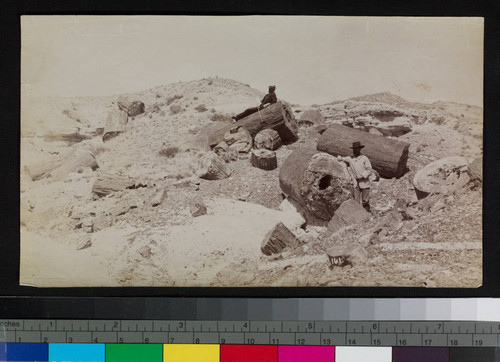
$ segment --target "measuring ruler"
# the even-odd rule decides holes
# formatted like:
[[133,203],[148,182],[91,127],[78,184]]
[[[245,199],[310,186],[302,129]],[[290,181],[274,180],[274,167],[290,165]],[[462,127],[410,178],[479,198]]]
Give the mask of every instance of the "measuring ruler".
[[336,346],[385,346],[462,347],[500,347],[500,322],[448,321],[247,321],[149,320],[54,320],[13,319],[0,321],[0,342],[17,343],[71,343],[184,344],[236,344],[281,345]]

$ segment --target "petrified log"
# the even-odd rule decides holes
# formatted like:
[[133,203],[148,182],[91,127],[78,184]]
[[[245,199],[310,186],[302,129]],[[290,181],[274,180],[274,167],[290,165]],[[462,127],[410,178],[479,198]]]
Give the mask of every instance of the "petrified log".
[[226,165],[223,159],[216,154],[212,152],[211,152],[202,159],[203,167],[201,173],[200,178],[208,180],[217,180],[226,178],[230,176],[232,172]]
[[128,121],[128,117],[126,112],[121,110],[115,110],[109,112],[104,129],[102,138],[104,142],[124,131],[125,131],[126,125]]
[[97,161],[91,152],[87,150],[77,150],[64,162],[50,173],[52,180],[56,181],[60,180],[64,178],[71,172],[76,171],[81,168],[89,167],[93,170],[97,169],[98,167]]
[[265,129],[260,131],[255,135],[254,142],[254,148],[258,149],[262,149],[262,148],[270,150],[274,150],[278,149],[281,145],[281,139],[277,131],[270,129]]
[[304,112],[301,117],[298,123],[300,127],[301,126],[304,126],[309,127],[315,125],[323,124],[326,121],[319,110],[312,110],[312,109]]
[[468,168],[468,163],[465,158],[458,156],[451,156],[435,161],[427,165],[416,173],[413,182],[416,194],[418,199],[421,199],[432,193],[435,194],[445,194],[453,192],[463,187],[469,182],[470,178],[467,172]]
[[251,162],[252,166],[265,170],[272,170],[277,168],[276,152],[264,149],[253,149],[251,155]]
[[278,102],[259,111],[249,115],[235,123],[235,125],[244,127],[248,130],[253,138],[260,130],[270,128],[276,130],[280,136],[281,140],[284,142],[292,142],[297,139],[298,127],[297,122],[291,109],[286,103]]
[[353,156],[352,147],[353,142],[360,142],[364,147],[361,152],[368,157],[374,169],[378,172],[380,176],[387,178],[400,177],[405,173],[408,156],[409,143],[390,139],[336,124],[333,124],[326,130],[318,140],[317,149],[335,156]]
[[272,228],[265,236],[262,242],[261,246],[261,250],[263,254],[268,255],[276,254],[281,252],[284,248],[289,247],[295,247],[299,245],[300,241],[296,237],[283,223],[280,222]]
[[40,162],[42,163],[36,163],[28,165],[25,168],[28,174],[34,182],[35,181],[49,176],[52,171],[62,165],[68,157],[67,153],[66,155],[59,155],[50,159],[51,160]]
[[289,155],[281,167],[279,175],[279,180],[281,188],[285,194],[299,205],[298,209],[308,221],[311,221],[310,215],[304,214],[304,209],[320,220],[324,220],[329,221],[343,202],[353,197],[353,182],[350,176],[346,165],[342,162],[338,162],[336,158],[328,154],[307,148],[299,148]]
[[194,218],[195,217],[196,217],[207,214],[207,209],[205,204],[203,200],[200,196],[196,196],[189,201],[190,212]]
[[334,215],[328,224],[327,229],[326,235],[329,236],[337,232],[346,227],[362,223],[369,219],[369,214],[361,205],[361,204],[353,199],[351,199],[342,203],[342,205],[336,210]]
[[92,192],[99,196],[104,196],[114,192],[121,191],[134,186],[135,182],[134,180],[126,176],[122,176],[110,174],[101,174],[96,180],[92,188]]
[[137,100],[133,101],[130,101],[122,97],[121,96],[118,100],[118,106],[119,108],[127,113],[129,117],[134,117],[145,112],[145,106],[143,102]]
[[218,122],[203,129],[197,134],[195,143],[208,142],[209,146],[217,145],[220,141],[224,140],[225,133],[234,127],[243,127],[248,130],[252,138],[260,131],[268,128],[276,130],[283,142],[292,142],[297,139],[298,129],[297,122],[289,106],[286,103],[278,102],[261,110],[241,119],[235,123]]

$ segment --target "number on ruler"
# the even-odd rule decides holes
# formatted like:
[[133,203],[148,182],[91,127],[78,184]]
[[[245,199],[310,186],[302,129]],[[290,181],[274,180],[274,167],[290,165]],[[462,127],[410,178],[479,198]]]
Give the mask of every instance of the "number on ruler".
[[323,339],[323,345],[331,345],[331,340],[329,339]]
[[48,343],[48,338],[46,337],[43,338],[43,343]]
[[225,338],[221,338],[220,341],[221,344],[225,344],[226,341]]
[[375,322],[372,326],[373,331],[374,330],[377,330],[377,325]]
[[200,343],[200,339],[198,338],[195,339],[195,344],[199,344]]
[[124,342],[123,338],[119,338],[118,344],[119,343],[124,343]]
[[407,342],[407,340],[405,339],[399,339],[398,342],[399,345],[406,346]]
[[483,344],[483,340],[479,339],[480,340],[475,340],[475,345],[478,346],[482,346]]
[[458,340],[454,339],[453,339],[449,341],[450,343],[450,345],[455,346],[459,345],[458,344]]
[[305,344],[305,340],[304,338],[301,338],[297,339],[297,344],[299,345],[303,345]]
[[272,344],[279,344],[279,338],[273,338],[272,340]]
[[380,346],[381,344],[381,340],[379,339],[374,339],[373,341],[373,345]]
[[254,344],[255,343],[255,339],[253,338],[247,338],[247,344]]
[[113,324],[113,327],[111,328],[118,328],[118,322],[115,321]]
[[425,340],[424,341],[424,345],[426,346],[430,346],[432,343],[432,339],[427,339]]
[[68,338],[68,343],[73,343],[73,338],[71,337]]
[[149,338],[145,338],[144,341],[144,343],[148,344],[149,342]]
[[356,339],[348,339],[348,345],[356,345]]

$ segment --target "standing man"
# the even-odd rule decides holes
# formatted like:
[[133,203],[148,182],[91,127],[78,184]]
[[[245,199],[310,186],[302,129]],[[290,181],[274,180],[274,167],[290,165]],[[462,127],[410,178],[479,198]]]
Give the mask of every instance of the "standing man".
[[273,85],[269,87],[269,93],[265,95],[261,102],[261,104],[257,107],[252,107],[247,109],[241,113],[233,117],[232,117],[234,121],[238,121],[238,120],[258,111],[264,108],[266,104],[273,104],[277,102],[277,98],[275,92],[276,87]]
[[349,166],[349,171],[354,181],[355,179],[354,196],[355,200],[359,202],[369,213],[370,211],[370,206],[369,201],[370,195],[371,181],[376,181],[379,177],[377,172],[373,170],[370,161],[365,155],[361,155],[361,149],[365,146],[358,142],[353,142],[352,149],[354,158],[348,156],[346,157],[337,156],[337,160],[346,162]]

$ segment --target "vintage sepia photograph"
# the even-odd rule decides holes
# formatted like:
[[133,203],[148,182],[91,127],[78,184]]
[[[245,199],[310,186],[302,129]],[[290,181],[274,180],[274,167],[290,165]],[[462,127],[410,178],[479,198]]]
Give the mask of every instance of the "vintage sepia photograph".
[[20,181],[21,285],[41,287],[153,286],[170,287],[309,287],[361,286],[365,287],[478,288],[483,282],[482,178],[483,150],[483,18],[459,17],[214,16],[21,16],[21,150]]

